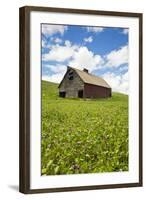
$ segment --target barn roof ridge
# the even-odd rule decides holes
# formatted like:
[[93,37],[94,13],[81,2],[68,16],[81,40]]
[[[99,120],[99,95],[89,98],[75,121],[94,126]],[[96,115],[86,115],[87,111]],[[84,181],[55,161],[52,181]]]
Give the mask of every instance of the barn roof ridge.
[[111,88],[107,82],[102,78],[93,74],[89,73],[79,69],[72,67],[68,66],[68,68],[70,68],[76,71],[76,72],[82,80],[84,83],[93,84],[91,85],[96,85],[108,88]]

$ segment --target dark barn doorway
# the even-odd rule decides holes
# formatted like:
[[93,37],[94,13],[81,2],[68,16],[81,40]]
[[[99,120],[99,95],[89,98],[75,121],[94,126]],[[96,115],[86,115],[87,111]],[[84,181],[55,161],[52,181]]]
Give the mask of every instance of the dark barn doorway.
[[65,98],[66,94],[66,92],[59,92],[59,97],[61,97]]
[[79,90],[78,92],[78,96],[79,98],[83,98],[83,90]]

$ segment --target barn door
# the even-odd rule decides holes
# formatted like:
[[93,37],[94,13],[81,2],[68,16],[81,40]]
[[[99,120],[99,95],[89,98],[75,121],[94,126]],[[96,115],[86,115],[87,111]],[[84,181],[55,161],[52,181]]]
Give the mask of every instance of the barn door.
[[59,97],[61,97],[65,98],[66,94],[66,92],[59,92]]
[[83,98],[83,90],[79,90],[78,92],[78,96],[79,98]]

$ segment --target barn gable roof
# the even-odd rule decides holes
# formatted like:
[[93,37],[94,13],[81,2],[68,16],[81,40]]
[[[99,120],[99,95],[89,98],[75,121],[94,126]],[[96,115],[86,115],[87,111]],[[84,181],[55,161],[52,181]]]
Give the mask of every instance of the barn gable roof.
[[110,88],[110,87],[106,81],[104,79],[94,75],[86,72],[84,71],[78,70],[80,69],[73,68],[71,69],[74,69],[76,72],[80,77],[83,81],[84,83],[93,84],[91,85],[96,85],[104,87]]
[[[89,73],[78,69],[77,68],[69,67],[68,65],[68,69],[71,69],[75,71],[84,83],[86,83],[90,84],[104,87],[109,88],[111,88],[108,84],[104,79]],[[59,88],[61,84],[64,78],[63,78],[60,84],[59,83]]]

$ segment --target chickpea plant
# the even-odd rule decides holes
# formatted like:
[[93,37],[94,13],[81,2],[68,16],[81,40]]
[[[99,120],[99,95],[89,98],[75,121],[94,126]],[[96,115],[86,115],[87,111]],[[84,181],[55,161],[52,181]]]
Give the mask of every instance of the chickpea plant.
[[93,100],[89,99],[70,99],[58,97],[58,84],[42,81],[42,122],[41,145],[41,171],[42,175],[68,174],[91,173],[111,172],[128,171],[128,96],[120,93],[112,93],[112,98],[100,99]]

